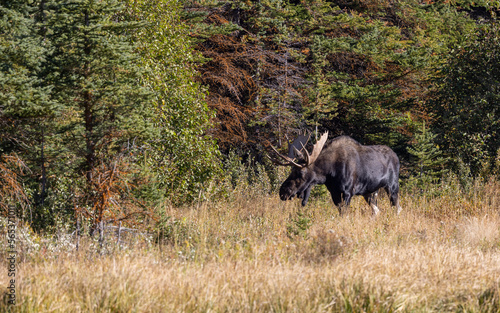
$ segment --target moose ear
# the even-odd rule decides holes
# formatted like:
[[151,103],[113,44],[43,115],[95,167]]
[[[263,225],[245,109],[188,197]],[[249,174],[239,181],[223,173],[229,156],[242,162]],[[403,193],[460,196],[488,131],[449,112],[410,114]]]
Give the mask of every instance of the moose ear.
[[291,144],[289,141],[288,152],[288,157],[292,159],[303,158],[304,158],[303,151],[305,151],[305,147],[307,144],[309,140],[310,136],[310,134],[306,134],[302,135],[299,135]]
[[310,134],[303,133],[305,134],[299,136],[292,142],[288,141],[288,152],[286,156],[278,152],[274,146],[270,145],[270,147],[278,157],[285,161],[284,163],[278,160],[273,158],[268,155],[267,157],[274,163],[279,165],[288,166],[294,166],[300,168],[304,167],[305,165],[297,163],[297,159],[301,158],[307,160],[308,154],[307,150],[305,148],[310,138]]

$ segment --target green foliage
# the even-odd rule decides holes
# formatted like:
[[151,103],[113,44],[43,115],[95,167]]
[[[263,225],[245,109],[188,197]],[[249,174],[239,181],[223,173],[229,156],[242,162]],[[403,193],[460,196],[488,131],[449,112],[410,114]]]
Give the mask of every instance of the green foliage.
[[287,224],[287,235],[291,238],[301,235],[301,236],[305,236],[308,229],[311,227],[312,223],[311,218],[300,211],[296,213],[296,217],[292,218],[290,223]]
[[[197,26],[192,34],[201,42],[197,47],[206,57],[219,60],[211,66],[200,66],[202,77],[214,77],[202,80],[210,89],[209,104],[217,110],[218,128],[214,134],[223,145],[230,144],[238,146],[239,142],[228,141],[227,137],[236,138],[255,152],[262,137],[280,142],[286,135],[293,136],[299,129],[320,127],[335,135],[348,134],[365,143],[375,143],[396,146],[402,151],[412,136],[413,121],[428,117],[428,111],[422,107],[431,89],[428,82],[435,74],[434,69],[446,59],[452,47],[459,45],[474,37],[479,26],[462,8],[468,8],[465,3],[431,3],[425,5],[417,1],[409,0],[390,3],[374,1],[336,2],[319,0],[299,1],[277,1],[221,1],[217,2],[189,1],[185,7],[191,22]],[[245,88],[235,83],[231,85],[228,81],[247,81],[249,86],[245,97],[223,98],[233,90],[233,95]],[[237,127],[231,125],[225,115],[239,111],[246,116],[242,118],[237,114],[232,114],[239,123]],[[242,55],[249,64],[239,67],[243,62],[234,55]],[[209,38],[203,29],[217,30]],[[226,94],[220,93],[221,85],[227,86]],[[227,152],[232,147],[224,147]]]
[[248,179],[248,169],[242,161],[236,152],[232,150],[225,158],[223,162],[223,168],[225,175],[229,182],[232,188],[236,188],[240,184],[247,183]]
[[[115,220],[143,213],[163,202],[181,204],[206,198],[211,189],[227,195],[223,189],[248,187],[268,193],[276,190],[286,174],[262,159],[262,151],[269,141],[280,143],[305,129],[329,130],[331,135],[348,134],[365,143],[387,144],[395,148],[405,163],[413,164],[413,177],[422,184],[440,177],[445,160],[440,151],[451,159],[465,186],[475,177],[498,173],[499,129],[499,28],[495,21],[499,4],[495,1],[431,1],[425,4],[417,0],[387,1],[266,0],[256,1],[104,0],[42,0],[25,2],[14,0],[0,4],[0,168],[6,168],[2,179],[9,182],[9,199],[25,199],[33,227],[38,229],[73,219],[73,207],[96,221],[100,219]],[[413,126],[431,120],[430,129]],[[228,157],[222,159],[217,144]],[[12,171],[12,163],[22,171]]]
[[[151,95],[150,90],[138,83],[141,72],[133,46],[130,42],[129,33],[141,26],[136,22],[128,22],[118,18],[123,8],[119,2],[112,0],[99,2],[83,0],[73,1],[53,1],[50,13],[41,25],[53,47],[53,52],[47,66],[47,82],[53,84],[55,93],[61,106],[54,120],[56,130],[48,140],[48,145],[59,148],[52,157],[70,161],[50,168],[51,173],[68,172],[74,185],[84,187],[75,191],[74,202],[92,221],[95,225],[102,220],[114,220],[124,218],[137,209],[128,201],[132,201],[132,180],[141,180],[139,172],[135,168],[136,147],[155,135],[152,121],[153,111],[147,100]],[[126,202],[129,206],[124,208]]]
[[[45,86],[39,76],[42,70],[43,62],[49,53],[49,47],[40,37],[36,36],[36,27],[35,22],[31,17],[34,9],[23,1],[9,1],[9,5],[0,5],[0,92],[1,116],[2,120],[19,117],[27,118],[48,115],[51,111],[50,86]],[[1,136],[8,136],[8,133]]]
[[414,165],[412,167],[413,173],[417,178],[421,186],[424,186],[433,182],[436,182],[444,173],[444,167],[447,160],[442,156],[442,152],[435,142],[437,135],[433,134],[426,126],[424,122],[422,126],[415,135],[415,142],[412,146],[408,147],[408,153],[412,156]]
[[[53,99],[53,87],[44,80],[44,65],[51,53],[51,45],[38,35],[38,28],[34,17],[36,10],[33,5],[24,1],[10,1],[0,6],[0,157],[0,167],[4,166],[2,161],[7,160],[6,165],[15,159],[19,169],[23,169],[21,175],[14,175],[15,172],[3,171],[4,179],[8,178],[6,186],[11,186],[10,190],[15,190],[14,198],[25,199],[25,201],[16,201],[10,205],[30,202],[35,204],[44,191],[33,190],[35,200],[31,198],[31,194],[23,185],[29,185],[41,175],[42,180],[46,177],[43,168],[43,154],[44,130],[57,110],[57,104]],[[7,204],[12,197],[2,194],[2,207]],[[28,211],[23,210],[20,217],[25,218]],[[29,212],[33,212],[33,208],[29,208]]]
[[500,146],[500,112],[499,108],[500,90],[500,51],[498,39],[500,34],[498,25],[492,24],[483,28],[476,39],[464,46],[457,46],[447,64],[442,67],[435,83],[439,88],[436,96],[431,103],[435,119],[434,126],[437,132],[441,134],[439,138],[447,153],[456,159],[460,158],[470,167],[473,175],[477,176],[482,169],[493,165],[495,156]]
[[462,188],[466,193],[470,193],[469,192],[473,186],[475,179],[473,175],[472,174],[470,166],[464,162],[462,158],[455,158],[454,162],[456,163],[454,171],[456,172],[458,176],[458,180]]
[[165,190],[165,196],[175,204],[196,200],[213,178],[220,174],[217,147],[213,139],[207,136],[206,131],[211,125],[210,118],[214,115],[208,108],[204,98],[206,93],[201,86],[193,81],[196,74],[192,64],[198,57],[192,50],[192,43],[188,36],[189,28],[182,22],[180,12],[180,1],[172,0],[144,0],[140,1],[127,2],[130,18],[146,22],[147,26],[133,33],[133,39],[138,45],[142,65],[147,71],[142,78],[144,83],[156,92],[152,103],[155,113],[154,119],[158,132],[147,148],[150,152],[145,160],[148,170],[156,173],[158,188]]
[[418,116],[419,112],[418,99],[424,99],[427,91],[426,79],[430,73],[430,68],[439,61],[439,56],[446,52],[452,43],[447,38],[454,38],[463,30],[473,29],[473,22],[458,14],[449,7],[443,8],[432,6],[423,7],[407,1],[392,5],[381,5],[373,10],[365,10],[360,6],[357,11],[344,10],[319,1],[314,1],[315,6],[309,8],[322,13],[310,15],[309,25],[312,35],[310,48],[312,59],[310,81],[312,85],[308,93],[309,101],[305,107],[306,118],[328,128],[335,134],[346,133],[359,139],[364,142],[383,143],[393,146],[408,140],[400,130],[410,128],[412,123],[408,115]]
[[26,168],[23,176],[9,175],[24,179],[10,185],[12,190],[24,184],[24,194],[32,198],[29,216],[22,216],[38,230],[75,217],[74,208],[95,223],[102,219],[109,221],[140,216],[160,201],[188,202],[198,197],[204,185],[219,173],[218,154],[215,142],[206,135],[212,115],[204,100],[206,92],[193,80],[196,73],[191,63],[197,58],[187,37],[189,30],[180,19],[180,1],[144,1],[140,2],[75,0],[70,1],[42,0],[33,2],[11,1],[0,6],[0,153],[3,159],[15,153]]
[[279,188],[284,178],[284,171],[276,166],[266,159],[261,162],[257,162],[254,158],[248,157],[245,161],[240,155],[243,153],[236,151],[230,151],[228,155],[223,157],[223,169],[225,176],[225,181],[227,186],[223,187],[229,190],[236,189],[234,190],[240,189],[251,190],[258,194],[266,195],[277,191]]
[[[302,129],[329,130],[333,136],[343,134],[350,135],[365,144],[386,144],[395,148],[403,163],[414,162],[413,177],[422,185],[424,181],[434,181],[441,175],[446,160],[438,155],[441,150],[448,157],[458,157],[458,153],[450,156],[447,145],[441,138],[448,134],[439,127],[441,123],[432,124],[428,131],[421,132],[414,126],[434,118],[429,100],[442,85],[434,79],[444,73],[439,70],[448,60],[454,48],[466,46],[478,37],[480,29],[490,27],[490,22],[495,20],[496,3],[463,1],[431,2],[408,0],[394,2],[374,1],[328,1],[318,0],[296,1],[193,1],[184,4],[188,22],[194,25],[192,36],[198,40],[197,48],[206,58],[199,69],[210,92],[207,101],[217,112],[214,135],[222,146],[224,152],[241,151],[238,157],[256,156],[257,161],[263,149],[262,142],[268,140],[280,148],[286,137],[292,138]],[[486,149],[498,149],[489,145],[489,139],[466,131],[469,141],[474,141],[477,153]]]

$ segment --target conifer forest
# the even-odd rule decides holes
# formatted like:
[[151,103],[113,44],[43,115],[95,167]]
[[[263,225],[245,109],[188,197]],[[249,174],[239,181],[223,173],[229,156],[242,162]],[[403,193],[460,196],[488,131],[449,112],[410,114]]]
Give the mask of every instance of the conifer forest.
[[[480,0],[40,0],[0,0],[0,259],[5,274],[0,274],[1,304],[13,312],[209,312],[279,312],[500,312],[500,1]],[[363,198],[353,200],[346,216],[339,216],[325,187],[315,187],[305,208],[297,200],[282,202],[278,190],[291,169],[272,163],[273,148],[285,153],[292,139],[308,132],[313,142],[327,131],[330,139],[346,134],[364,145],[388,145],[400,159],[401,215],[397,215],[383,192],[379,194],[381,216],[373,218]],[[9,224],[15,220],[17,283],[9,282]],[[85,272],[89,266],[95,268],[87,278]]]

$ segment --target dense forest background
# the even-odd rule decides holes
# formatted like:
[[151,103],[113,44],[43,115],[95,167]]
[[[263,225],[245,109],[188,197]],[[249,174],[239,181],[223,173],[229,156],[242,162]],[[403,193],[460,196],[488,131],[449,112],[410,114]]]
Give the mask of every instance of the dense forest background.
[[102,0],[53,0],[23,1],[0,1],[0,206],[4,216],[9,208],[16,208],[19,217],[37,230],[50,229],[62,223],[81,221],[94,226],[102,221],[138,224],[158,219],[165,204],[180,205],[213,197],[223,197],[242,165],[249,173],[266,174],[273,183],[266,192],[276,192],[276,168],[263,158],[270,144],[286,150],[286,140],[306,131],[316,134],[329,130],[330,136],[349,135],[364,144],[389,144],[403,160],[402,180],[423,188],[454,172],[461,180],[500,177],[500,32],[497,19],[500,3],[493,1],[392,1],[260,0],[256,1]]

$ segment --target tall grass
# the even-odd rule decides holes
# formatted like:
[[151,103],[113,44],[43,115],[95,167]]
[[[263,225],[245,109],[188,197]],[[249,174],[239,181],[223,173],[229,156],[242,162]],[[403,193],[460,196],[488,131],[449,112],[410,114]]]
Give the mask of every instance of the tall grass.
[[[382,213],[374,219],[369,208],[361,197],[355,198],[347,215],[341,218],[326,195],[321,192],[303,209],[298,201],[281,202],[276,195],[270,195],[241,183],[224,200],[203,202],[189,207],[165,207],[162,227],[134,241],[116,245],[111,237],[101,252],[95,241],[89,238],[82,238],[79,251],[75,251],[72,237],[62,234],[56,238],[40,238],[25,229],[29,242],[20,242],[21,261],[18,265],[17,306],[2,308],[17,312],[277,312],[500,312],[500,184],[495,180],[476,182],[466,194],[459,186],[451,180],[429,190],[402,190],[403,211],[398,217],[383,194],[379,202]],[[1,287],[7,288],[7,275],[4,269],[4,279],[0,279]],[[2,267],[6,266],[3,248]]]

